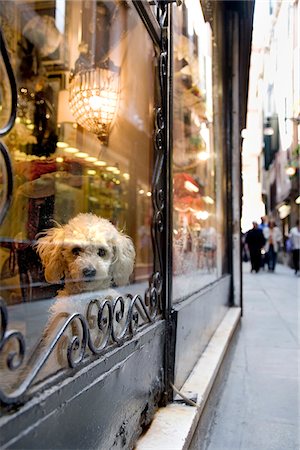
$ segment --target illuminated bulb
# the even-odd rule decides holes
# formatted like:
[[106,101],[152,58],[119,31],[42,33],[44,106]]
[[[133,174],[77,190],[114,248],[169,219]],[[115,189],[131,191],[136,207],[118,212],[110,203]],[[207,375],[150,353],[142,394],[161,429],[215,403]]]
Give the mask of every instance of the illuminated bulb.
[[68,144],[66,142],[58,141],[56,145],[58,148],[67,148],[68,146]]
[[296,171],[297,170],[293,167],[291,166],[287,168],[286,169],[286,174],[291,177],[295,175]]
[[139,194],[143,195],[145,191],[142,189],[141,189],[137,192],[139,192]]
[[90,175],[96,175],[96,171],[92,169],[88,169],[90,170],[87,170],[87,174]]
[[77,153],[78,151],[78,149],[74,147],[66,147],[68,148],[64,148],[64,151],[68,153]]
[[56,160],[56,162],[60,163],[64,161],[65,160],[61,157],[57,157]]
[[202,161],[206,161],[209,157],[209,156],[208,152],[202,151],[198,153],[198,159]]
[[106,166],[107,163],[104,161],[99,161],[101,160],[94,162],[94,165],[99,166],[103,166],[101,167]]
[[112,166],[107,166],[106,169],[108,171],[115,173],[116,169],[117,171],[116,167]]
[[89,103],[92,109],[95,111],[101,108],[102,104],[102,100],[100,96],[93,96],[89,98]]
[[147,192],[146,196],[147,195],[149,197],[151,197],[152,193],[151,195],[151,192]]
[[84,159],[88,162],[96,162],[97,160],[97,158],[95,157],[89,157],[91,156],[87,157]]
[[79,158],[84,158],[88,156],[88,154],[84,152],[79,152],[74,155]]
[[209,213],[206,211],[197,211],[199,212],[195,213],[196,218],[199,219],[203,220],[207,220],[209,216]]
[[127,173],[123,173],[123,177],[127,180],[131,179],[130,178],[130,175]]
[[207,204],[214,204],[214,200],[210,197],[208,196],[204,196],[203,199]]
[[184,183],[184,187],[191,192],[195,192],[195,193],[199,192],[199,188],[196,185],[189,181],[185,181]]

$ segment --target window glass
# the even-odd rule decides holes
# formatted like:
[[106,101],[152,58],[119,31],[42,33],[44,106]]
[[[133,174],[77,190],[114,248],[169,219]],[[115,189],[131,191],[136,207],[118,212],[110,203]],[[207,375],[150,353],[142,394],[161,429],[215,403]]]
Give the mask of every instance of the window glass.
[[[14,177],[13,202],[0,229],[0,263],[1,295],[8,309],[10,328],[19,330],[24,336],[30,351],[48,333],[56,334],[59,326],[52,328],[53,315],[66,312],[70,314],[79,308],[75,298],[95,291],[113,289],[111,297],[128,292],[143,296],[153,269],[153,255],[150,230],[152,216],[151,183],[153,163],[153,134],[157,87],[154,46],[134,8],[122,1],[19,1],[0,1],[1,24],[16,77],[18,92],[17,116],[14,127],[4,139],[12,158]],[[5,94],[8,89],[7,80],[1,76],[1,123],[5,121]],[[21,367],[24,373],[24,365],[30,364],[29,358]],[[84,316],[86,312],[81,305],[79,310]],[[55,363],[48,371],[58,369]],[[5,380],[6,367],[2,365]],[[17,370],[16,377],[23,378]]]
[[186,0],[181,6],[174,8],[174,100],[173,123],[173,196],[174,200],[173,215],[173,283],[174,301],[179,301],[193,292],[216,279],[221,274],[220,242],[221,238],[217,190],[217,177],[215,136],[218,132],[214,120],[216,115],[214,97],[212,53],[212,32],[209,24],[204,20],[199,0]]

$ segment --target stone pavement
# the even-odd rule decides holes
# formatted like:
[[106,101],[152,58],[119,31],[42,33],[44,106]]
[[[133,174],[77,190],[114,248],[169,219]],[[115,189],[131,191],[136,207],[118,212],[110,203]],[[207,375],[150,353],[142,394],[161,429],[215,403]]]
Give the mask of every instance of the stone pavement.
[[213,390],[212,400],[205,410],[190,448],[196,450],[300,450],[299,432],[300,428],[299,411],[299,325],[298,321],[300,294],[300,278],[295,276],[293,270],[278,263],[275,274],[266,271],[250,274],[250,264],[244,264],[243,271],[244,314],[240,325],[216,382],[216,386]]

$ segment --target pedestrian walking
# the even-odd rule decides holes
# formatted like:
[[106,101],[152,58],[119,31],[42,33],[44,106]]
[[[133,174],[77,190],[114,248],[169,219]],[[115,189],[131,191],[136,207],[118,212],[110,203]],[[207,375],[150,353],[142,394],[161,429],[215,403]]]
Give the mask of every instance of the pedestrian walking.
[[280,244],[282,240],[282,234],[280,230],[276,225],[274,220],[269,220],[269,226],[264,228],[263,232],[266,242],[265,246],[265,250],[267,257],[268,267],[269,271],[275,272],[275,266],[276,268],[278,249],[279,251]]
[[300,249],[300,224],[298,219],[296,222],[296,226],[292,227],[289,234],[289,238],[291,242],[292,255],[293,259],[293,265],[295,272],[296,276],[299,270]]
[[[261,222],[258,227],[263,233],[264,228],[268,227],[268,216],[262,216],[261,218]],[[264,271],[265,265],[266,263],[267,265],[267,257],[264,247],[261,252],[261,267]]]
[[268,216],[262,216],[261,218],[261,222],[258,227],[260,229],[263,231],[264,228],[267,227],[268,227]]
[[258,224],[254,220],[253,224],[253,228],[247,232],[246,239],[245,241],[248,247],[250,255],[251,267],[251,272],[254,271],[257,273],[259,272],[261,265],[261,250],[265,243],[265,239],[262,230],[258,228]]

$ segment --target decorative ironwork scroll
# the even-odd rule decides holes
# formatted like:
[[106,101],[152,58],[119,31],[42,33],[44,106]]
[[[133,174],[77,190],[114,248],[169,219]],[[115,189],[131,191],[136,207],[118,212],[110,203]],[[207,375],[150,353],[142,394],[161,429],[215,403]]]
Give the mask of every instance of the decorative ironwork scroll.
[[6,389],[1,385],[5,381],[2,376],[0,390],[0,400],[7,405],[23,401],[26,393],[38,376],[51,356],[55,356],[62,366],[65,361],[70,368],[75,368],[89,355],[101,356],[115,345],[119,346],[132,337],[142,325],[153,322],[159,310],[158,305],[158,292],[160,284],[159,278],[155,274],[143,298],[139,295],[131,295],[101,298],[96,298],[88,303],[85,314],[78,312],[72,314],[60,313],[50,319],[37,346],[32,354],[25,361],[26,346],[25,339],[21,332],[14,330],[7,330],[8,324],[8,312],[5,303],[0,298],[0,319],[1,323],[0,342],[1,365],[4,373],[17,372],[20,383],[14,381],[14,387]]
[[[10,86],[11,94],[11,107],[9,119],[5,125],[1,127],[0,132],[0,137],[5,136],[11,129],[13,127],[16,116],[17,96],[17,92],[16,83],[12,68],[10,62],[4,39],[2,35],[2,32],[0,28],[0,51],[4,64],[5,69],[7,74]],[[0,224],[2,223],[7,213],[10,206],[12,200],[13,184],[12,164],[10,159],[9,152],[4,143],[0,141],[0,153],[4,161],[5,169],[6,189],[4,201],[0,202],[3,204],[0,207]]]
[[175,4],[180,7],[183,1],[184,0],[150,0],[149,3],[151,6],[155,6],[157,10],[158,19],[160,23],[161,26],[163,26],[165,22],[167,15],[167,8],[168,4]]

